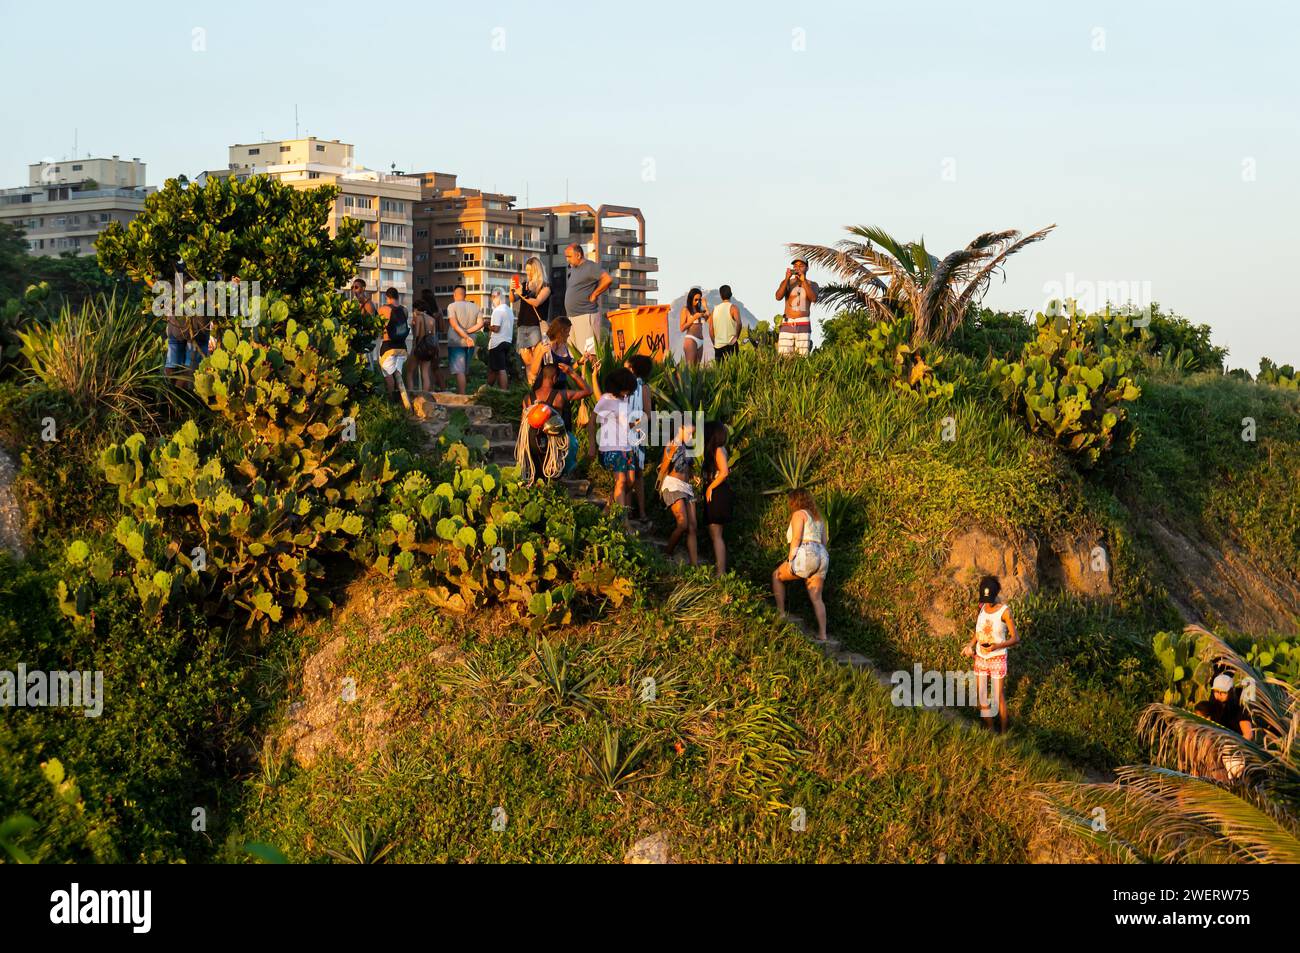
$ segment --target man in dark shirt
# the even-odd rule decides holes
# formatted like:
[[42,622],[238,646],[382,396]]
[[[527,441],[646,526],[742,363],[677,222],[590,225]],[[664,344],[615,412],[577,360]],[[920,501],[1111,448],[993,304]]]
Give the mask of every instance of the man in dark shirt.
[[[1253,727],[1249,715],[1240,701],[1239,692],[1234,692],[1232,675],[1222,672],[1213,681],[1211,687],[1211,698],[1197,704],[1194,709],[1196,714],[1240,735],[1246,740],[1253,740]],[[1228,753],[1222,759],[1222,770],[1227,779],[1234,780],[1241,775],[1245,765],[1244,758]]]
[[406,392],[402,373],[407,356],[407,340],[410,328],[409,318],[405,309],[399,302],[399,292],[391,286],[385,293],[386,303],[379,312],[385,323],[380,351],[380,365],[384,375],[386,388],[391,397],[399,391],[403,402],[409,409],[409,399]]

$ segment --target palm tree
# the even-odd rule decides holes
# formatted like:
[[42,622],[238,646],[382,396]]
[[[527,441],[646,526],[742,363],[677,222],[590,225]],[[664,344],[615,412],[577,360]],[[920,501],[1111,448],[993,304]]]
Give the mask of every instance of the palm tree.
[[903,243],[875,226],[851,226],[846,229],[852,237],[831,247],[791,242],[789,249],[810,264],[830,270],[839,280],[820,289],[819,303],[834,306],[865,307],[878,317],[893,319],[909,313],[913,318],[913,344],[946,339],[963,320],[969,307],[978,302],[994,274],[1010,256],[1047,236],[1055,224],[1023,237],[1017,230],[982,234],[965,247],[940,259],[928,252],[923,241]]
[[[1194,624],[1185,629],[1187,636],[1203,639],[1202,658],[1213,668],[1228,668],[1254,686],[1254,696],[1247,706],[1258,731],[1252,741],[1184,709],[1162,704],[1148,706],[1139,723],[1139,731],[1152,743],[1156,758],[1173,766],[1142,765],[1119,768],[1115,784],[1042,784],[1035,794],[1065,828],[1086,838],[1107,855],[1128,862],[1300,862],[1300,689],[1275,678],[1264,676],[1217,637]],[[1221,768],[1225,754],[1245,767],[1237,779],[1217,781],[1211,777],[1226,777]]]

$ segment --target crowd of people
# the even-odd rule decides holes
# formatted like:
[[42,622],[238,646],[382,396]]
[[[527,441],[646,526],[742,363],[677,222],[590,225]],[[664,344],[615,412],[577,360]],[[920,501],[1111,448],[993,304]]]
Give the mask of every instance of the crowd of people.
[[[594,345],[603,332],[599,301],[613,280],[575,244],[564,251],[568,267],[562,314],[551,317],[552,291],[540,259],[528,258],[522,276],[492,293],[487,314],[457,285],[444,311],[427,288],[416,298],[409,316],[396,288],[387,288],[377,308],[362,278],[355,279],[350,292],[364,315],[379,317],[382,329],[371,354],[391,398],[409,403],[409,391],[445,390],[453,378],[458,393],[465,395],[478,332],[489,331],[486,354],[488,384],[506,391],[517,357],[528,390],[522,404],[516,460],[525,481],[562,478],[576,470],[578,449],[576,425],[586,429],[588,455],[613,476],[611,498],[627,527],[649,524],[645,480],[648,448],[646,423],[653,410],[651,356],[632,353],[617,368],[602,368]],[[658,497],[674,521],[665,549],[669,557],[684,545],[690,565],[699,565],[699,523],[706,525],[718,577],[729,571],[725,530],[732,520],[735,501],[731,480],[728,427],[721,421],[705,421],[701,435],[691,421],[683,419],[662,451],[656,469]],[[828,526],[809,489],[790,490],[785,559],[772,571],[771,586],[779,614],[785,614],[787,584],[802,581],[815,616],[819,641],[828,639],[824,594],[830,563]],[[1007,730],[1006,686],[1008,651],[1020,644],[1019,632],[996,576],[979,580],[976,626],[961,654],[972,659],[974,671],[989,680],[994,702],[982,716],[991,727]],[[706,332],[719,362],[737,353],[743,320],[729,285],[720,286],[718,304],[708,309],[701,288],[690,289],[678,314],[683,362],[697,366],[704,358]],[[818,300],[819,286],[808,278],[806,260],[794,259],[777,287],[776,298],[785,303],[776,343],[778,354],[805,356],[811,352],[811,307]],[[211,320],[176,309],[167,318],[166,374],[181,388],[212,348]],[[1195,705],[1195,714],[1251,741],[1252,720],[1230,673],[1215,676],[1208,699]],[[1244,758],[1227,754],[1208,769],[1217,781],[1234,781],[1244,770]]]

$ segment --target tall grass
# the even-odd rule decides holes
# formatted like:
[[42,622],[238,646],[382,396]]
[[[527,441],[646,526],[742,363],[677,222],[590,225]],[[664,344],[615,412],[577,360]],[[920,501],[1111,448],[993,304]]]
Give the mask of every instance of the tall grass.
[[99,296],[76,308],[66,304],[48,325],[34,324],[19,334],[26,363],[23,373],[27,382],[37,382],[63,399],[86,420],[119,420],[139,429],[156,429],[161,414],[177,400],[176,392],[164,377],[164,337],[157,318],[123,298]]

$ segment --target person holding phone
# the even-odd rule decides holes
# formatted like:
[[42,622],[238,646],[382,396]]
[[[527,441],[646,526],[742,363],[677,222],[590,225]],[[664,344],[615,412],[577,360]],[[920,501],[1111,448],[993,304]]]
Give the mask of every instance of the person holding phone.
[[783,320],[779,327],[777,350],[778,354],[796,354],[807,357],[811,349],[811,306],[818,300],[819,286],[807,279],[807,262],[796,257],[792,262],[776,292],[776,299],[785,301]]
[[518,300],[519,305],[516,334],[516,345],[526,366],[530,362],[534,349],[541,345],[545,336],[551,291],[541,261],[534,255],[525,262],[523,277],[513,276],[510,292],[510,301],[512,305]]
[[703,327],[709,315],[704,303],[702,289],[693,286],[688,293],[679,315],[679,327],[683,336],[683,356],[687,365],[698,366],[702,359],[704,348]]
[[986,576],[979,583],[979,612],[974,633],[970,641],[962,650],[962,654],[974,659],[974,671],[982,678],[991,678],[991,689],[996,704],[980,714],[990,728],[994,727],[994,717],[1000,721],[999,733],[1006,733],[1009,719],[1005,701],[1005,680],[1007,672],[1007,649],[1019,644],[1020,639],[1008,605],[999,601],[1000,583],[996,576]]

